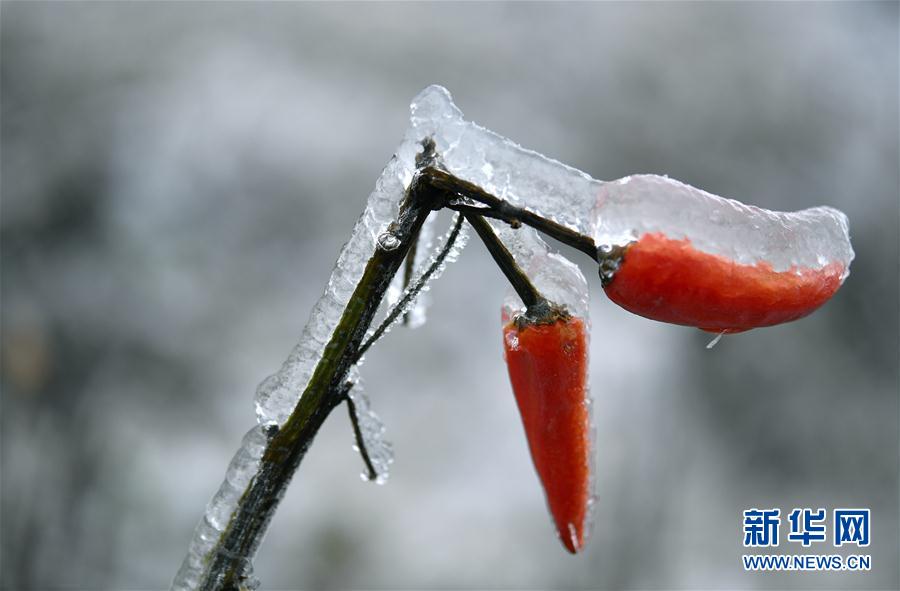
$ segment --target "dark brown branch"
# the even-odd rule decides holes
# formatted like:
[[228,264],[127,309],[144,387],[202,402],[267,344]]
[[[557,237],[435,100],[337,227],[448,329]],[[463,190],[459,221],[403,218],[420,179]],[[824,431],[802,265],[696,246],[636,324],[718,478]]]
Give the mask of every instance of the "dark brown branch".
[[465,214],[478,216],[486,218],[497,219],[506,223],[513,228],[517,228],[521,227],[521,223],[518,218],[504,214],[490,207],[482,206],[476,206],[451,201],[445,206],[449,209]]
[[[510,223],[519,222],[532,227],[553,238],[586,254],[593,260],[598,260],[597,248],[593,239],[554,221],[548,219],[526,209],[512,204],[488,193],[473,183],[458,178],[435,166],[428,166],[420,172],[428,182],[448,195],[456,195],[488,206],[493,212],[492,216]],[[447,202],[446,207],[455,208]]]
[[450,252],[460,232],[463,220],[463,216],[459,214],[444,246],[435,259],[413,286],[407,290],[384,320],[373,333],[359,348],[357,362],[374,343],[378,340],[415,297],[419,294],[432,275],[439,269]]
[[238,506],[209,556],[209,564],[198,587],[204,590],[239,591],[247,576],[247,569],[291,479],[324,420],[340,402],[347,372],[358,357],[359,348],[391,280],[403,262],[413,240],[438,199],[433,188],[416,175],[400,207],[398,217],[388,230],[397,238],[398,246],[391,249],[375,248],[328,344],[294,410],[284,424],[271,438],[262,458],[258,472],[238,502]]
[[[493,217],[514,226],[524,223],[598,260],[598,254],[593,240],[553,221],[491,195],[476,185],[454,177],[438,167],[433,142],[425,141],[425,151],[417,159],[418,170],[400,208],[398,217],[388,230],[397,238],[397,248],[375,248],[328,344],[294,410],[281,428],[272,428],[266,433],[269,440],[257,473],[243,494],[228,524],[206,559],[208,564],[198,588],[205,590],[237,590],[245,586],[251,561],[286,489],[319,429],[334,408],[347,398],[347,372],[380,334],[364,342],[365,335],[392,279],[406,258],[426,218],[432,210],[449,207],[467,216],[527,306],[537,309],[546,303],[481,216]],[[447,256],[463,222],[460,215],[442,253],[405,297],[413,298]],[[460,197],[481,204],[485,207],[453,202]],[[366,452],[363,457],[371,476],[374,471]],[[395,306],[396,314],[407,304],[408,300]],[[358,422],[354,421],[358,440],[360,436]],[[348,405],[353,420],[355,408]]]
[[[419,245],[422,239],[421,235],[416,237],[405,259],[404,267],[403,282],[402,289],[405,291],[408,287],[412,279],[412,276],[414,272],[415,262]],[[403,316],[402,321],[404,325],[407,325],[409,321],[409,315],[407,311]]]
[[548,304],[547,300],[540,293],[531,282],[527,275],[518,265],[512,255],[499,239],[485,219],[481,216],[466,214],[466,218],[479,236],[489,252],[527,308],[531,309],[546,308]]
[[366,467],[368,480],[373,481],[378,478],[378,474],[373,464],[367,449],[360,425],[356,404],[350,396],[349,392],[353,387],[353,383],[348,381],[345,387],[345,398],[348,410],[349,417],[352,425],[357,448],[361,456]]

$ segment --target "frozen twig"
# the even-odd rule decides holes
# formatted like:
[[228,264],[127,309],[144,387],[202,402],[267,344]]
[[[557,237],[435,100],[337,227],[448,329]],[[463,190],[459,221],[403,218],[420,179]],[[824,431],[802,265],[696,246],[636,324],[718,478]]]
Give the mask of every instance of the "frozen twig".
[[353,383],[348,381],[345,384],[344,398],[346,402],[348,410],[348,414],[352,425],[357,448],[366,467],[366,477],[371,481],[375,481],[379,476],[377,471],[374,466],[366,445],[364,436],[361,427],[356,405],[352,398],[349,396],[349,392],[353,387]]
[[548,306],[548,302],[535,287],[524,272],[519,267],[511,253],[506,248],[493,231],[488,223],[479,215],[466,214],[466,219],[473,227],[485,245],[494,260],[498,265],[524,304],[530,309]]
[[362,357],[366,352],[387,330],[400,314],[405,312],[409,304],[413,301],[437,270],[440,269],[455,243],[462,227],[463,217],[460,213],[457,218],[444,246],[428,268],[422,274],[412,286],[408,287],[402,298],[397,302],[384,320],[373,333],[359,348],[358,358]]
[[543,233],[586,254],[593,260],[597,260],[597,246],[592,238],[546,217],[492,195],[474,183],[457,178],[446,171],[434,166],[428,166],[420,172],[435,187],[454,197],[460,197],[484,204],[486,208],[479,208],[449,201],[446,207],[468,213],[473,213],[502,220],[514,227],[524,224],[530,226]]
[[[469,196],[475,193],[469,184],[431,166],[427,166],[416,173],[396,221],[389,230],[398,243],[390,249],[376,248],[314,373],[296,407],[282,427],[271,437],[263,455],[258,472],[244,494],[211,554],[211,560],[198,587],[204,590],[240,590],[248,576],[248,567],[286,488],[325,419],[336,406],[346,400],[360,451],[371,479],[378,475],[366,450],[348,391],[347,372],[416,296],[428,280],[443,265],[461,230],[464,216],[459,214],[443,248],[428,268],[406,292],[386,319],[367,341],[363,339],[390,282],[406,258],[419,229],[430,212],[445,206],[455,195]],[[494,210],[519,218],[535,227],[554,228],[559,225],[513,206],[480,190],[477,196]],[[585,244],[590,238],[579,235],[575,242]],[[569,229],[564,236],[577,234]]]

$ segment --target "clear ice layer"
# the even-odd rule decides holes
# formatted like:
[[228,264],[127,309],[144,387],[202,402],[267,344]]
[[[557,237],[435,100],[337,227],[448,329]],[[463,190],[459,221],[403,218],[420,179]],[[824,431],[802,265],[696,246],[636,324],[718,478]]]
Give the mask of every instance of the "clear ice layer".
[[[441,86],[430,86],[417,96],[412,103],[412,120],[414,125],[431,130],[442,166],[454,176],[478,185],[488,193],[547,216],[585,235],[591,235],[597,194],[602,183],[575,169],[527,149],[474,123],[464,120],[461,112],[453,103],[448,91]],[[551,252],[546,243],[535,230],[524,226],[514,230],[503,222],[490,221],[493,228],[521,266],[530,276],[538,289],[550,300],[567,306],[572,313],[587,319],[588,298],[587,283],[579,269],[560,255]],[[521,302],[514,296],[506,298],[510,306],[521,309]]]
[[[283,424],[295,406],[336,327],[368,260],[388,225],[396,216],[400,202],[412,178],[416,154],[422,150],[421,141],[430,136],[435,141],[437,153],[446,169],[457,177],[473,182],[492,194],[548,216],[586,235],[590,235],[594,227],[592,217],[601,183],[581,172],[522,147],[463,118],[447,90],[439,86],[430,86],[420,93],[411,104],[410,126],[398,150],[379,178],[363,213],[341,253],[325,292],[314,308],[299,343],[279,370],[260,384],[255,399],[258,421]],[[512,250],[519,251],[540,240],[531,229],[512,230],[500,228]],[[414,322],[424,319],[413,307]],[[546,252],[546,245],[537,249]]]
[[[533,229],[525,228],[513,229],[501,222],[492,222],[495,231],[513,255],[521,269],[525,272],[533,284],[542,295],[553,303],[565,306],[569,313],[583,319],[588,331],[590,327],[589,310],[589,295],[588,283],[578,266],[559,254],[551,251],[548,246]],[[511,287],[507,292],[504,300],[503,318],[507,319],[524,310],[524,304]]]
[[[739,263],[769,262],[777,272],[797,267],[820,268],[835,261],[843,264],[846,273],[853,256],[849,241],[846,217],[839,211],[823,206],[794,213],[772,212],[721,198],[664,177],[644,174],[606,183],[593,179],[584,173],[522,147],[463,118],[445,88],[430,85],[412,101],[410,126],[399,148],[379,178],[365,210],[339,258],[325,292],[315,306],[300,341],[279,371],[260,384],[256,398],[258,421],[283,424],[295,406],[322,354],[379,239],[396,215],[400,201],[411,181],[422,140],[431,136],[442,164],[451,174],[475,184],[494,195],[548,217],[594,239],[599,245],[621,245],[651,231],[664,232],[669,238],[689,238],[697,249],[727,257]],[[492,224],[525,268],[536,255],[546,256],[549,251],[537,233],[527,228],[514,230],[501,223]],[[413,324],[424,321],[422,296],[410,314]],[[569,299],[577,313],[581,297],[563,294],[558,299]],[[399,297],[397,283],[390,297]]]
[[[425,322],[425,308],[420,303],[428,294],[432,282],[441,276],[447,265],[456,261],[468,242],[468,224],[462,224],[452,245],[444,252],[454,232],[453,226],[449,229],[435,248],[419,257],[417,251],[415,271],[406,289],[402,289],[402,282],[389,288],[396,291],[387,302],[385,322],[390,315],[395,313],[394,307],[401,305],[400,313],[387,325],[382,334],[387,334],[400,320],[405,313],[410,315],[410,327],[415,328]],[[372,326],[367,333],[366,340],[373,336],[378,327]],[[426,246],[431,247],[430,239]]]
[[655,175],[634,175],[603,184],[596,201],[596,225],[592,234],[597,245],[624,245],[647,233],[659,232],[672,239],[689,239],[693,247],[704,252],[723,256],[741,264],[769,263],[776,272],[805,268],[818,269],[832,263],[841,263],[845,278],[854,255],[849,238],[848,221],[844,213],[829,207],[817,207],[789,213],[771,211],[714,195],[672,179]]
[[228,525],[240,499],[258,471],[268,440],[267,434],[274,425],[257,425],[244,436],[241,446],[232,459],[226,472],[226,476],[219,489],[207,506],[205,513],[196,527],[190,544],[188,553],[171,586],[172,591],[188,591],[198,588],[206,571],[213,551],[221,535]]
[[413,120],[440,132],[435,134],[438,151],[450,173],[483,187],[489,193],[552,219],[594,239],[597,245],[622,245],[647,232],[661,232],[674,239],[688,238],[698,250],[725,256],[741,264],[770,263],[776,272],[799,268],[817,269],[836,262],[844,267],[846,275],[854,255],[850,243],[846,216],[834,208],[818,207],[792,213],[774,212],[716,196],[668,178],[654,175],[637,175],[610,182],[599,181],[580,171],[543,156],[464,119],[444,88],[432,86],[422,92],[413,102]]
[[433,130],[438,153],[448,171],[458,177],[476,184],[491,194],[546,216],[583,234],[590,236],[594,227],[593,218],[597,195],[601,182],[580,171],[521,146],[472,122],[465,121],[460,110],[454,105],[448,91],[441,86],[429,86],[414,99],[412,107],[412,122],[424,129],[429,128]]
[[411,179],[416,151],[415,141],[409,138],[409,134],[377,180],[375,190],[370,194],[365,210],[357,222],[348,241],[343,247],[324,293],[314,306],[300,340],[280,369],[261,383],[256,392],[255,403],[258,423],[274,421],[281,426],[291,414],[332,336],[366,266],[377,247],[379,238],[385,233],[388,225],[397,215],[399,204]]
[[[427,264],[433,243],[434,226],[436,219],[436,215],[430,215],[426,220],[420,231],[413,260],[413,275],[421,272]],[[429,302],[428,294],[422,293],[414,300],[405,312],[407,320],[406,325],[410,328],[417,328],[425,324],[427,317],[427,309]],[[389,314],[391,310],[404,294],[404,284],[406,272],[406,261],[404,265],[393,278],[385,298],[385,313]],[[409,284],[413,283],[414,277],[409,277]]]

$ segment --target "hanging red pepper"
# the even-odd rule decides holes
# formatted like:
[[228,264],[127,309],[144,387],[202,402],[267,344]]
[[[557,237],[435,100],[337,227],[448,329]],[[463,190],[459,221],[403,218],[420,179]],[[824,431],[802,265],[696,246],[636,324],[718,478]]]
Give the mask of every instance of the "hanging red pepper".
[[618,254],[621,260],[604,289],[611,300],[629,311],[654,320],[697,327],[710,332],[733,333],[795,320],[811,313],[831,298],[840,286],[845,272],[843,264],[833,262],[818,269],[805,268],[776,271],[767,263],[739,264],[723,256],[706,253],[695,249],[688,239],[673,240],[660,233],[646,233]]
[[581,319],[557,312],[555,319],[536,321],[522,315],[504,326],[504,348],[511,383],[522,419],[532,458],[545,492],[550,511],[563,545],[572,553],[580,552],[586,540],[586,526],[591,496],[590,483],[590,467],[591,441],[587,385],[588,367],[588,349],[585,322]]
[[510,309],[503,310],[504,348],[510,379],[525,431],[532,459],[546,495],[548,505],[562,543],[573,554],[584,548],[591,498],[591,432],[588,384],[588,339],[585,319],[569,313],[566,307],[552,303],[540,293],[484,219],[478,216],[468,214],[467,218],[525,306],[525,310],[510,317]]

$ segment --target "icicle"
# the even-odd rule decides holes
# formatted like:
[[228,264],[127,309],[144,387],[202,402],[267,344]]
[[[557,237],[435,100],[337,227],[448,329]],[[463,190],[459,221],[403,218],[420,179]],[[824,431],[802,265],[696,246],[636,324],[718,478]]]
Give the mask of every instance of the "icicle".
[[723,331],[717,334],[706,346],[706,349],[712,349],[716,346],[726,333]]

